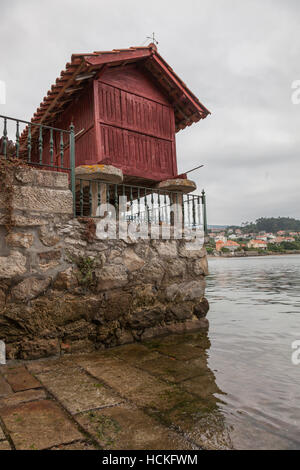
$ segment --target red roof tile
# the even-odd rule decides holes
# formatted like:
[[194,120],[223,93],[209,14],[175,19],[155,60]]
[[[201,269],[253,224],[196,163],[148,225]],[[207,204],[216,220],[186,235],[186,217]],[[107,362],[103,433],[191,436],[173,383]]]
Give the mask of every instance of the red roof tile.
[[82,81],[78,80],[81,75],[90,73],[95,75],[105,66],[111,67],[119,64],[140,61],[145,69],[152,75],[159,85],[169,97],[174,107],[175,113],[176,130],[178,131],[204,118],[210,113],[177,75],[159,54],[154,44],[150,44],[145,47],[131,47],[127,49],[115,49],[111,51],[98,51],[90,53],[81,53],[73,54],[70,61],[66,65],[66,69],[62,71],[60,75],[47,93],[31,120],[31,122],[49,124],[54,119],[55,115],[63,109],[66,99],[66,97],[69,101],[72,91],[67,93],[66,90],[74,89],[74,92],[82,86]]

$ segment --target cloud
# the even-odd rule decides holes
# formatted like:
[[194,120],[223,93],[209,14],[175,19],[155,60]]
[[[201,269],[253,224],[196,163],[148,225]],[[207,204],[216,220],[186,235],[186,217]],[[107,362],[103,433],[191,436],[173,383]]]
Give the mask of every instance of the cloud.
[[278,0],[189,0],[185,6],[178,0],[153,1],[114,0],[109,3],[103,0],[73,0],[53,1],[48,5],[37,0],[1,2],[1,22],[0,37],[1,59],[0,80],[5,80],[7,91],[7,105],[0,105],[0,113],[29,119],[73,52],[82,52],[140,45],[154,30],[159,41],[159,51],[210,111],[212,116],[177,134],[177,147],[179,172],[203,163],[205,167],[190,176],[196,180],[200,191],[204,187],[207,193],[209,223],[239,223],[262,216],[285,215],[299,217],[300,130],[300,107],[291,103],[291,83],[300,78],[300,45],[298,37],[300,14],[300,2],[293,0],[286,2]]

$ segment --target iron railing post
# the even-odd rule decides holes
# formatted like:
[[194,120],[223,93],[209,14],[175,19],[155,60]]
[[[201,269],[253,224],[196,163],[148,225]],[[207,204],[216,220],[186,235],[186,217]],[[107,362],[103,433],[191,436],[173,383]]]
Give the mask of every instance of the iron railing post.
[[206,197],[204,189],[203,188],[201,195],[202,193],[202,206],[203,220],[203,224],[204,234],[207,235],[208,233],[207,219],[206,202]]
[[70,159],[71,179],[71,189],[73,196],[73,208],[74,218],[76,215],[76,198],[75,177],[75,135],[74,126],[72,123],[70,126]]

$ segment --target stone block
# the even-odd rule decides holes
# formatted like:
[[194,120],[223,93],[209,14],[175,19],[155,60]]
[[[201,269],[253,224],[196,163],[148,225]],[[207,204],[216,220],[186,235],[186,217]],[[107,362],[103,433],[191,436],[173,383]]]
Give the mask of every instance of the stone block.
[[40,170],[36,170],[36,183],[38,186],[62,189],[68,189],[69,187],[69,178],[67,173],[61,172],[50,171]]
[[21,187],[17,187],[13,194],[12,205],[13,209],[25,211],[32,211],[51,214],[67,214],[71,216],[73,212],[73,197],[71,191],[67,190],[50,189],[30,186],[25,186]]
[[80,415],[77,419],[81,426],[96,439],[103,449],[127,450],[134,449],[138,450],[151,449],[155,450],[192,449],[192,446],[183,438],[137,408],[128,404],[124,404],[104,410],[98,410]]
[[49,230],[49,226],[45,227],[46,226],[42,226],[39,230],[39,238],[43,245],[50,247],[54,246],[60,241],[60,237],[54,232]]
[[145,265],[145,261],[136,254],[133,249],[129,248],[124,251],[123,257],[123,261],[125,265],[130,272],[132,272],[136,271],[140,269]]
[[22,346],[19,354],[21,359],[37,359],[45,357],[53,356],[59,354],[59,345],[57,339],[37,339],[33,340],[28,340],[22,341]]
[[177,245],[176,241],[171,241],[167,240],[165,241],[158,241],[154,242],[154,245],[160,257],[165,258],[175,258],[177,255]]
[[160,306],[149,308],[144,308],[133,313],[128,321],[128,325],[132,328],[137,330],[142,329],[156,325],[163,321],[165,313],[164,307]]
[[55,268],[55,267],[59,266],[61,257],[61,250],[59,249],[54,249],[56,250],[45,251],[47,252],[42,252],[38,254],[39,260],[39,266],[42,271],[46,271],[46,270]]
[[[44,399],[46,398],[46,394],[44,390],[40,389],[28,389],[30,390],[21,391],[10,395],[1,399],[0,400],[0,408],[10,407],[13,406],[20,405],[20,404],[39,400]],[[1,434],[0,437],[1,439]]]
[[32,168],[20,168],[15,170],[15,178],[17,182],[17,183],[28,184],[34,184],[35,182],[36,170],[35,170]]
[[201,240],[194,240],[196,241],[184,242],[180,242],[178,248],[179,256],[187,258],[201,258],[207,255],[205,248],[201,242]]
[[202,299],[205,291],[205,282],[204,278],[198,280],[181,283],[169,285],[166,289],[166,298],[170,301],[172,301],[179,297],[183,300],[189,300]]
[[12,232],[13,233],[9,233],[6,237],[6,244],[11,247],[18,247],[29,248],[31,247],[33,243],[34,237],[32,233]]
[[39,382],[30,374],[24,366],[20,366],[16,367],[6,367],[3,373],[6,380],[12,388],[14,392],[17,392],[37,388],[41,386]]
[[98,291],[105,290],[125,286],[128,282],[128,278],[125,266],[121,265],[112,265],[110,266],[105,266],[101,269],[97,275],[98,281]]
[[195,274],[198,275],[203,275],[207,276],[209,274],[207,257],[205,256],[201,258],[194,261],[193,268]]
[[17,251],[11,251],[11,255],[4,257],[0,257],[0,279],[8,279],[13,277],[19,275],[25,274],[26,270],[26,257]]
[[83,165],[76,167],[75,171],[75,175],[78,177],[89,180],[98,179],[102,181],[107,182],[118,184],[123,181],[123,174],[122,170],[112,165],[96,164],[91,165]]
[[18,300],[22,301],[26,301],[31,300],[36,297],[43,292],[48,288],[51,282],[50,276],[44,279],[40,279],[36,277],[30,277],[25,279],[21,282],[12,288],[11,293],[12,298]]
[[109,390],[101,383],[97,380],[90,377],[78,367],[67,364],[44,373],[36,374],[39,379],[68,410],[72,415],[88,410],[102,407],[115,405],[123,401],[115,394]]
[[6,427],[9,431],[12,440],[17,450],[40,450],[64,443],[65,444],[72,441],[82,439],[82,435],[64,413],[57,404],[49,400],[43,400],[22,404],[14,407],[4,408],[0,410],[0,415]]
[[197,187],[194,181],[186,179],[178,178],[176,179],[171,179],[163,181],[157,184],[157,189],[162,190],[170,191],[174,191],[184,193],[188,193],[193,191],[197,189]]

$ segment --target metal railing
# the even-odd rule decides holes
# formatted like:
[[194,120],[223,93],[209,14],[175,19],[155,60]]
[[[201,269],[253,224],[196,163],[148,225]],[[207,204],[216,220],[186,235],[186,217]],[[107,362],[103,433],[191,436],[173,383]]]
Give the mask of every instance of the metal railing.
[[86,178],[76,177],[76,188],[75,193],[76,215],[80,217],[99,217],[100,213],[98,208],[103,207],[102,216],[104,211],[108,212],[114,210],[117,218],[138,223],[174,225],[174,220],[180,219],[183,226],[191,228],[202,228],[207,235],[206,195],[203,189],[201,195],[189,194],[184,194],[181,192],[161,190],[154,188],[121,184],[116,184],[95,179],[90,180]]
[[[34,167],[57,171],[68,172],[70,175],[70,185],[73,193],[75,196],[75,140],[74,127],[72,124],[68,130],[58,128],[1,115],[0,116],[0,123],[2,120],[2,137],[0,137],[0,157],[7,159],[16,157],[21,159],[28,164]],[[74,213],[75,211],[75,197],[74,199]]]
[[189,194],[185,195],[181,192],[161,190],[147,187],[126,185],[75,177],[75,135],[73,123],[67,130],[0,115],[0,126],[2,119],[3,127],[2,137],[0,137],[0,158],[20,158],[29,165],[49,170],[68,172],[70,179],[70,186],[73,196],[73,210],[75,216],[97,217],[97,209],[102,203],[112,206],[119,217],[119,206],[120,196],[127,196],[127,207],[121,212],[121,216],[126,220],[140,223],[173,225],[175,218],[180,217],[183,226],[191,228],[203,227],[205,234],[207,233],[206,197],[204,191],[199,195]]

